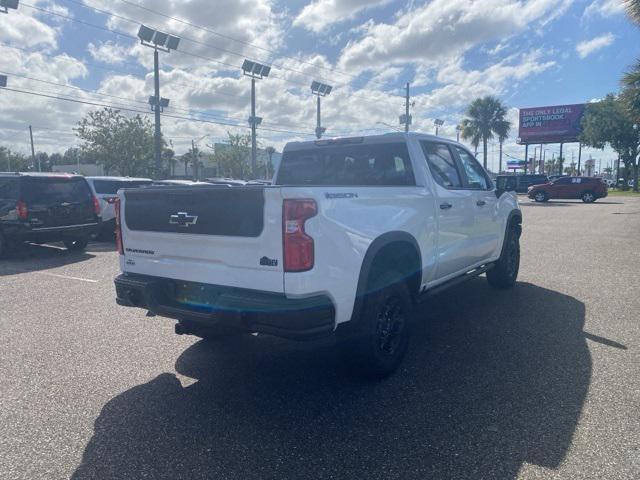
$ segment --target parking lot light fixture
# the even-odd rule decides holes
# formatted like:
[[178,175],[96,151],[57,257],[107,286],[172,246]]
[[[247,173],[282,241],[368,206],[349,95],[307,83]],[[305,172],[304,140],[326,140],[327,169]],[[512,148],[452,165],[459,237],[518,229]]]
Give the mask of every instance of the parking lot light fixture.
[[160,175],[162,166],[161,162],[162,140],[160,115],[164,108],[168,106],[169,100],[160,97],[159,71],[159,59],[158,52],[159,50],[167,53],[178,48],[180,42],[180,38],[151,28],[145,25],[140,25],[138,36],[142,45],[149,47],[154,49],[154,96],[149,98],[149,102],[152,110],[155,114],[154,143],[154,153],[156,176]]
[[444,124],[444,121],[440,119],[435,119],[434,122],[435,128],[436,126],[435,135],[438,136],[439,128],[440,127]]
[[315,132],[318,139],[320,139],[326,130],[327,129],[321,126],[321,102],[320,98],[330,94],[333,87],[327,84],[321,83],[322,82],[313,81],[311,85],[311,90],[313,95],[316,95],[317,99],[317,124]]
[[6,15],[9,11],[9,9],[12,9],[17,10],[19,5],[19,0],[0,0],[0,13],[5,13]]
[[260,63],[245,59],[241,67],[244,75],[251,78],[251,115],[248,120],[251,127],[251,139],[252,143],[251,156],[251,170],[253,178],[256,178],[257,158],[256,128],[262,121],[262,117],[256,116],[255,107],[255,83],[256,79],[262,79],[268,77],[271,69],[271,67]]

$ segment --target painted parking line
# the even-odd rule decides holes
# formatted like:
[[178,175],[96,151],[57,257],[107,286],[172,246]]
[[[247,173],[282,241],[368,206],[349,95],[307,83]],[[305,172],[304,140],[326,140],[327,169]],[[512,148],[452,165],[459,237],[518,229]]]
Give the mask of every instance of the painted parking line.
[[84,278],[65,275],[52,273],[48,272],[31,272],[49,276],[66,279],[81,281],[91,283],[98,283],[98,280],[88,279]]
[[10,267],[3,267],[4,270],[8,270],[15,274],[25,274],[30,273],[43,275],[53,277],[71,280],[81,281],[89,283],[98,283],[98,280],[84,278],[48,272],[34,271],[18,269]]

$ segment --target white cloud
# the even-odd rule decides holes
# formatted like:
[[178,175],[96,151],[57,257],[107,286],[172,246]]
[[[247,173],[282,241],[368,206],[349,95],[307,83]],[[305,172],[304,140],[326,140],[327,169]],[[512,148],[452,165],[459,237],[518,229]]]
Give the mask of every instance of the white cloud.
[[615,15],[623,13],[625,9],[623,0],[595,0],[585,8],[584,17],[587,18],[597,16],[606,18]]
[[370,25],[361,39],[350,43],[343,49],[339,64],[341,68],[361,69],[376,68],[389,64],[409,62],[415,63],[436,64],[459,56],[474,46],[495,39],[502,39],[524,31],[535,23],[544,25],[563,14],[570,5],[572,0],[534,0],[527,2],[516,0],[435,0],[398,16],[394,23],[379,23]]
[[351,19],[360,12],[366,9],[377,7],[390,2],[392,0],[314,0],[303,8],[294,20],[293,24],[315,32],[320,32],[332,24],[344,21]]
[[418,96],[416,101],[418,106],[424,111],[432,111],[436,109],[458,109],[463,107],[475,98],[486,95],[503,95],[510,89],[517,88],[518,82],[530,79],[533,74],[539,74],[555,66],[555,62],[550,60],[544,60],[542,52],[537,50],[525,54],[509,57],[484,69],[464,70],[462,58],[456,58],[438,70],[436,79],[442,86],[432,90],[427,94]]
[[109,64],[119,64],[124,62],[129,55],[130,47],[118,44],[113,41],[107,41],[99,44],[89,43],[87,49],[92,57],[96,60]]
[[576,50],[580,58],[584,59],[591,54],[608,46],[612,44],[615,40],[615,36],[611,33],[607,33],[594,38],[590,40],[581,42],[576,45]]
[[[33,47],[38,46],[51,49],[57,47],[57,37],[59,32],[59,28],[47,24],[35,17],[37,12],[31,9],[21,8],[19,13],[11,9],[8,14],[0,14],[0,41],[7,43],[14,43],[23,47]],[[56,11],[60,10],[61,7],[45,5]],[[67,14],[66,10],[60,13]]]
[[[134,2],[149,10],[143,10],[131,4],[115,3],[109,0],[92,0],[85,2],[101,9],[114,12],[121,16],[143,23],[153,28],[182,37],[179,50],[163,57],[163,65],[185,66],[197,63],[201,66],[208,65],[210,69],[225,68],[200,57],[206,57],[234,65],[241,65],[243,56],[248,56],[260,61],[269,62],[272,58],[271,50],[276,50],[281,46],[284,33],[283,26],[284,17],[274,12],[272,0],[192,0],[187,2],[160,0],[143,0]],[[108,26],[133,35],[137,34],[138,25],[115,17],[110,17],[107,22]],[[147,48],[138,45],[133,47],[130,53],[138,58],[141,63],[147,65],[151,56]],[[182,54],[181,51],[199,55],[200,58]],[[208,30],[190,26],[184,22],[204,27]]]

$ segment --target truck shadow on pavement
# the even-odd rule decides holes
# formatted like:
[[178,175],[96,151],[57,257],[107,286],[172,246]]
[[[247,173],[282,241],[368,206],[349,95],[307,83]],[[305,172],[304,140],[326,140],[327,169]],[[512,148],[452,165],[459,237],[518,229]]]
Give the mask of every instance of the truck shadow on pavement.
[[314,478],[427,478],[514,479],[525,462],[552,469],[559,468],[570,446],[590,382],[592,366],[584,331],[585,305],[572,297],[527,283],[518,283],[512,291],[491,291],[482,277],[449,291],[418,307],[412,348],[400,372],[383,382],[370,382],[357,379],[341,366],[331,345],[293,343],[267,337],[248,337],[235,344],[213,346],[202,340],[185,350],[175,364],[180,377],[167,373],[116,396],[105,405],[95,424],[95,432],[72,479],[133,478],[175,479],[186,478]]

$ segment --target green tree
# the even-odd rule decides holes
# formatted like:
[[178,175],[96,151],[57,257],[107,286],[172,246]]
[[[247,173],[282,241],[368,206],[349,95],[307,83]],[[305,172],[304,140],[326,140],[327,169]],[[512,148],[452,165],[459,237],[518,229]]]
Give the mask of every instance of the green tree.
[[131,117],[126,117],[118,110],[105,107],[104,109],[90,112],[80,121],[76,130],[78,137],[84,142],[81,147],[84,153],[93,157],[97,163],[103,166],[105,173],[119,174],[125,176],[161,176],[163,172],[156,172],[154,162],[154,137],[153,126],[148,118],[138,115]]
[[506,139],[508,135],[511,125],[506,119],[507,109],[497,97],[490,96],[475,99],[468,107],[466,111],[466,117],[462,123],[462,138],[472,141],[471,143],[476,149],[481,141],[483,145],[483,165],[486,170],[487,167],[488,141],[494,138],[494,135],[500,138]]
[[162,154],[163,164],[166,168],[165,177],[170,177],[175,176],[175,169],[177,162],[175,155],[175,151],[171,148],[164,148]]
[[251,179],[251,167],[250,162],[251,148],[250,150],[251,139],[250,135],[233,134],[228,131],[229,143],[222,148],[218,147],[213,155],[220,175],[237,179]]
[[640,151],[640,129],[634,121],[625,101],[619,96],[609,94],[600,102],[588,104],[582,120],[582,132],[579,140],[585,145],[595,148],[603,149],[607,144],[619,154],[626,167],[625,172],[633,172],[634,184],[634,190],[638,192],[638,155]]
[[22,154],[13,152],[9,149],[5,147],[0,146],[0,170],[8,171],[9,172],[24,171],[28,170],[30,165],[30,161],[27,157]]

